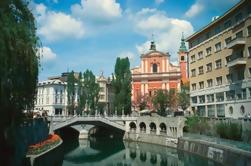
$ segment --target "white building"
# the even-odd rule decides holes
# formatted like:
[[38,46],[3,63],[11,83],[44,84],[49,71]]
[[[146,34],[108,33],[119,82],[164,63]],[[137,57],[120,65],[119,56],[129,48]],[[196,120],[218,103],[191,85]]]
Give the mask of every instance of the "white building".
[[67,91],[66,89],[67,83],[62,81],[58,79],[49,80],[51,79],[44,81],[38,83],[37,92],[37,96],[35,106],[35,110],[46,111],[48,115],[66,115],[67,99]]
[[[37,86],[37,95],[35,103],[35,110],[40,111],[46,111],[48,115],[67,115],[67,101],[68,103],[67,94],[67,84],[66,80],[67,76],[67,73],[63,73],[61,77],[51,77],[47,79],[49,80],[39,82]],[[98,77],[97,76],[96,80],[99,84],[100,88],[99,96],[100,94],[99,102],[104,104],[104,110],[110,110],[111,106],[111,101],[108,94],[109,93],[110,81],[109,81],[102,75]],[[78,95],[77,84],[76,84],[74,104],[77,106],[78,102]]]

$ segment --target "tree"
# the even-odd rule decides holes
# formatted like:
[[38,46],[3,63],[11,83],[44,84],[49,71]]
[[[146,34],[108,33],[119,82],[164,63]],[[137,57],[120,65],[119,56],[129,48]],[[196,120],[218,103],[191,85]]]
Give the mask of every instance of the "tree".
[[5,166],[11,163],[10,157],[14,156],[15,150],[13,142],[15,138],[15,128],[23,119],[23,110],[31,110],[34,106],[34,102],[36,91],[36,87],[38,79],[39,57],[38,49],[41,45],[39,39],[36,35],[36,27],[34,21],[34,17],[28,7],[27,1],[19,0],[1,0],[0,5],[0,78],[0,114],[1,112],[0,121],[0,155],[4,157]]
[[177,101],[178,103],[177,98],[177,94],[176,89],[170,89],[169,92],[169,107],[171,111],[175,111],[175,110],[177,107]]
[[75,86],[76,80],[74,76],[74,71],[72,71],[72,72],[68,74],[67,79],[67,91],[68,107],[68,113],[69,115],[73,115],[74,113],[75,104],[74,102],[76,93],[75,92]]
[[82,113],[85,107],[87,98],[86,96],[86,92],[84,87],[83,85],[82,74],[80,71],[78,81],[78,90],[79,100],[77,109],[77,113],[78,115],[82,115]]
[[97,109],[98,105],[99,97],[99,93],[100,89],[99,85],[96,81],[95,75],[90,70],[86,70],[83,75],[84,79],[83,83],[85,94],[86,92],[86,99],[87,107],[90,108],[91,114],[94,114],[96,109]]
[[157,110],[158,114],[162,116],[166,116],[166,109],[169,105],[170,103],[169,98],[169,94],[167,90],[157,90],[157,92],[156,90],[152,100],[154,106]]
[[190,103],[189,88],[189,82],[188,84],[184,84],[181,86],[181,90],[179,94],[178,95],[178,99],[179,107],[180,105],[182,109],[185,110],[189,107]]
[[116,60],[115,69],[115,75],[113,76],[112,85],[114,87],[115,95],[115,101],[114,103],[118,114],[122,114],[122,111],[123,109],[125,114],[130,114],[131,112],[131,78],[130,63],[128,58],[119,58],[119,56]]

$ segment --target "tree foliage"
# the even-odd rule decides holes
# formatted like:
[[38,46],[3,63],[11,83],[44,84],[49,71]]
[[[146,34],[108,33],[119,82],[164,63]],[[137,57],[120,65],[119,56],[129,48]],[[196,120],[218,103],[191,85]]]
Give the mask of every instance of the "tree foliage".
[[209,133],[210,127],[206,119],[207,118],[202,118],[198,116],[193,116],[191,117],[187,117],[185,123],[187,127],[188,132],[194,133],[205,134]]
[[86,70],[83,75],[83,80],[84,78],[83,85],[86,96],[86,103],[89,110],[90,108],[91,114],[94,114],[96,109],[97,109],[98,105],[99,97],[99,93],[100,89],[99,85],[96,81],[95,75],[90,70]]
[[179,107],[180,105],[182,109],[185,110],[189,107],[190,103],[189,88],[189,83],[185,84],[182,84],[181,86],[181,90],[179,94],[178,95],[178,101]]
[[114,103],[118,114],[122,114],[122,111],[123,109],[125,114],[130,114],[131,112],[131,78],[130,63],[128,58],[117,58],[115,66],[115,75],[113,76],[112,85],[114,87],[115,95],[115,99]]
[[177,101],[177,93],[176,89],[170,89],[168,94],[169,98],[169,103],[168,107],[169,107],[171,111],[176,111],[178,99]]
[[68,104],[68,113],[69,115],[73,115],[74,113],[75,105],[74,101],[76,96],[74,95],[76,95],[75,90],[76,87],[75,86],[76,80],[74,76],[74,71],[73,71],[69,73],[67,77],[67,96],[68,102],[67,100]]
[[157,109],[158,114],[162,116],[165,116],[166,114],[166,108],[170,105],[170,101],[169,98],[170,100],[169,94],[167,90],[160,90],[162,89],[155,91],[152,101],[155,108],[156,109]]
[[[28,8],[28,4],[24,1],[20,0],[1,0],[0,3],[0,76],[0,114],[1,112],[0,121],[0,144],[3,145],[8,146],[7,140],[9,140],[11,136],[6,132],[14,128],[17,123],[21,121],[22,114],[22,110],[29,110],[33,108],[36,91],[36,87],[38,79],[39,57],[40,55],[37,54],[40,43],[38,38],[36,35],[36,27],[34,22],[34,18],[31,12]],[[4,155],[8,156],[7,151]],[[1,149],[5,146],[1,146]]]

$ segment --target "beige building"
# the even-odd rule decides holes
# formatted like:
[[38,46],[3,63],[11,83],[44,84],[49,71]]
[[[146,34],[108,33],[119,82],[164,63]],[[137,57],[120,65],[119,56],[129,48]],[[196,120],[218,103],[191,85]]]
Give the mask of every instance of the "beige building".
[[200,116],[215,117],[225,117],[236,118],[249,116],[251,113],[251,0],[242,0],[237,4],[221,16],[214,20],[206,26],[189,37],[185,40],[189,43],[189,68],[190,86],[191,106],[192,110],[196,111]]

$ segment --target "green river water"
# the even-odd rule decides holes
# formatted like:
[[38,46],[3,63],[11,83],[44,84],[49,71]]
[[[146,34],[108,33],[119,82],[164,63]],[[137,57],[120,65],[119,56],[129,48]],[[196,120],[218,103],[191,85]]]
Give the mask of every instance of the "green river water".
[[43,156],[35,160],[35,166],[57,166],[61,165],[66,166],[149,166],[153,165],[160,166],[217,166],[221,164],[219,164],[201,157],[188,153],[171,148],[169,148],[162,146],[144,143],[128,142],[124,142],[120,140],[105,138],[107,139],[95,138],[91,138],[87,140],[82,140],[66,141],[58,148]]

